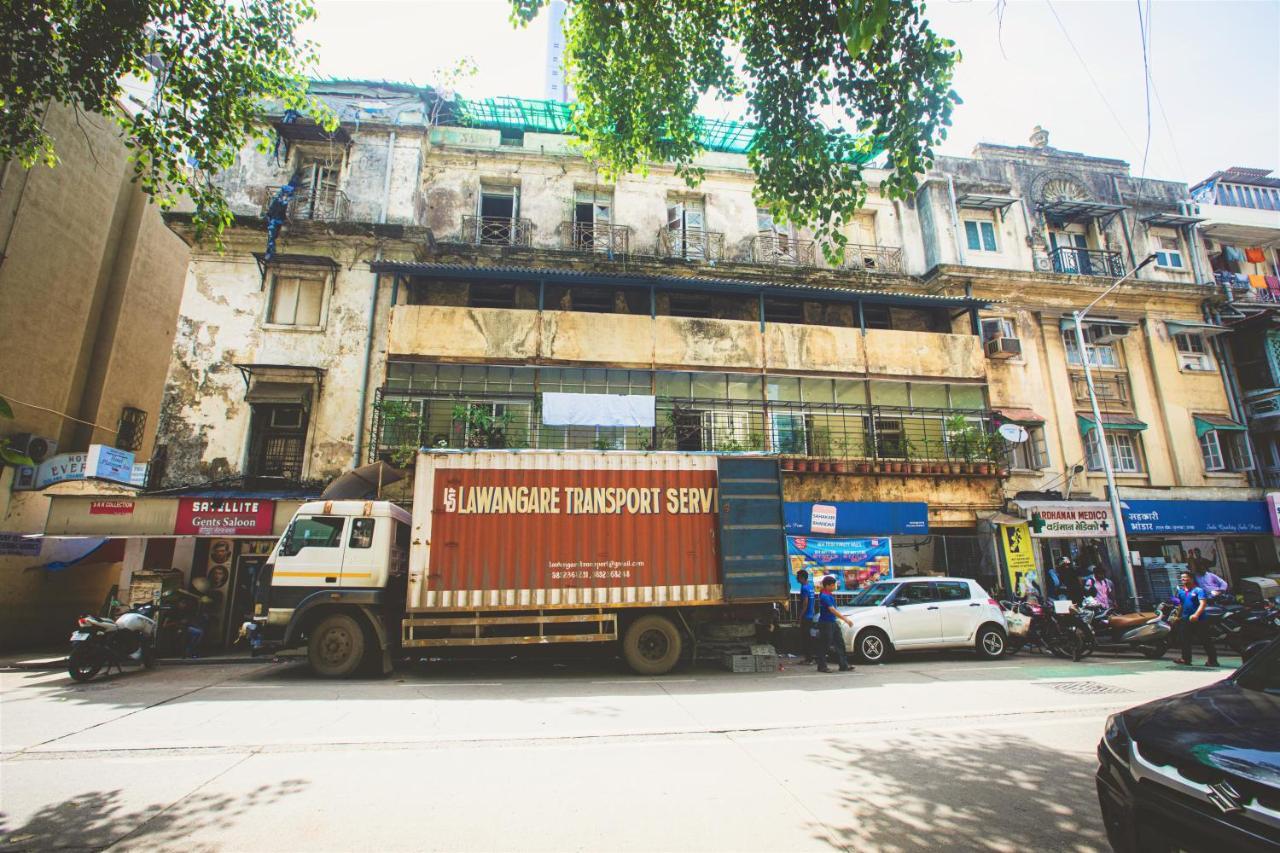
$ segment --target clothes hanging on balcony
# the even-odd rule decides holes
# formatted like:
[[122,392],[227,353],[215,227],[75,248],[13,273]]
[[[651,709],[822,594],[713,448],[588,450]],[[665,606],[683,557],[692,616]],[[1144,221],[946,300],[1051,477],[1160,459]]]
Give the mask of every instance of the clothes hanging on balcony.
[[558,426],[605,426],[651,428],[655,425],[655,397],[650,395],[591,394],[559,392],[544,392],[542,396],[542,419],[544,424]]
[[269,262],[274,258],[278,231],[286,221],[289,205],[296,190],[297,177],[293,176],[288,183],[280,188],[270,202],[267,212],[267,245],[264,260]]
[[1250,263],[1260,264],[1265,262],[1265,254],[1263,249],[1259,247],[1251,247],[1244,250],[1245,259]]
[[1275,291],[1280,291],[1280,277],[1268,275],[1264,277],[1266,284],[1268,290]]
[[1244,253],[1237,247],[1228,245],[1223,247],[1223,253],[1226,260],[1236,263],[1243,263],[1245,259]]
[[1269,286],[1266,280],[1268,277],[1258,274],[1252,274],[1248,276],[1250,286],[1255,289],[1266,290]]

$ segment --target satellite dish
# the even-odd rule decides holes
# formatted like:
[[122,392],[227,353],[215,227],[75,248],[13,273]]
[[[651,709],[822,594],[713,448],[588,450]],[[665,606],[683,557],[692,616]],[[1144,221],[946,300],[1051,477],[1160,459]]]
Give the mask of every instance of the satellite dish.
[[1014,423],[1005,423],[1000,426],[998,430],[999,434],[1006,440],[1013,443],[1019,443],[1024,442],[1028,439],[1029,435],[1026,429],[1021,425]]

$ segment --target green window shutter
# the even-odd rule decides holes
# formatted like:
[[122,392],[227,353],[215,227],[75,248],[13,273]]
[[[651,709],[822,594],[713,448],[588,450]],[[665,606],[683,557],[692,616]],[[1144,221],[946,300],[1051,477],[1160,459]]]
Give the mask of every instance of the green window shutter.
[[983,248],[987,251],[997,251],[997,248],[993,223],[987,222],[981,222],[981,234],[983,242]]
[[979,236],[978,223],[973,221],[965,221],[965,227],[968,249],[977,251],[982,249]]

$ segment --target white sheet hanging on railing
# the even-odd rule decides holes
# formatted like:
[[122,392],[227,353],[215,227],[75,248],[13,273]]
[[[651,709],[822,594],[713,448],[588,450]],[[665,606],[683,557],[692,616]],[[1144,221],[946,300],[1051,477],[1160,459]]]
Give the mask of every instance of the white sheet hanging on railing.
[[655,397],[650,395],[625,395],[545,392],[542,396],[542,423],[551,426],[603,426],[651,428],[655,426]]

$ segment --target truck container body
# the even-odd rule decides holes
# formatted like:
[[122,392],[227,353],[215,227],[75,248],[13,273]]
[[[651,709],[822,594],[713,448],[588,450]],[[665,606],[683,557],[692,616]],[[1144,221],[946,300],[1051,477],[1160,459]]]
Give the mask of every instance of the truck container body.
[[697,605],[721,602],[716,457],[696,455],[477,451],[472,453],[423,453],[419,457],[415,486],[408,611],[609,606]]
[[385,501],[312,501],[300,507],[263,570],[255,597],[255,619],[264,634],[263,651],[306,645],[313,670],[328,676],[350,675],[380,650],[385,672],[394,648],[470,647],[581,642],[619,642],[624,659],[639,673],[667,672],[702,641],[750,635],[772,621],[789,592],[778,460],[766,457],[608,451],[442,450],[418,454],[411,514]]

